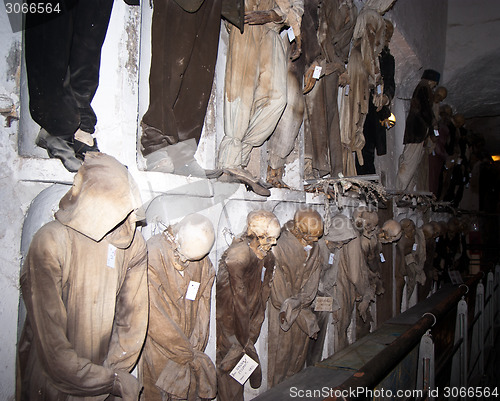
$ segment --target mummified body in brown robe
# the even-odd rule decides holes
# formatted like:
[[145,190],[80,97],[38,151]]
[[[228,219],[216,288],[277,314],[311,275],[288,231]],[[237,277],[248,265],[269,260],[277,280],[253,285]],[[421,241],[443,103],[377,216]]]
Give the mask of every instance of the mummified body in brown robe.
[[[148,277],[150,297],[150,320],[147,338],[142,358],[144,393],[145,401],[169,399],[196,400],[200,398],[213,399],[216,394],[216,376],[214,364],[204,352],[208,340],[209,330],[211,291],[216,273],[208,256],[198,261],[191,261],[181,273],[174,265],[174,252],[175,246],[165,233],[148,239]],[[185,298],[190,281],[200,283],[195,299],[191,300]]]
[[135,230],[136,216],[134,210],[142,205],[135,185],[126,168],[111,157],[100,153],[87,153],[85,161],[77,174],[72,189],[61,199],[55,220],[42,227],[34,236],[21,273],[21,287],[27,311],[27,318],[19,347],[19,357],[23,400],[104,400],[111,394],[127,400],[137,399],[139,390],[138,381],[128,372],[134,367],[145,338],[148,318],[147,263],[146,244],[141,234]]
[[[322,262],[317,241],[305,247],[292,232],[293,220],[283,226],[281,235],[276,246],[273,251],[276,257],[276,270],[272,285],[269,309],[268,379],[268,386],[272,387],[300,371],[304,368],[310,337],[316,337],[319,330],[316,317],[309,307],[313,301],[317,292],[321,271]],[[281,314],[285,314],[285,319],[280,323]]]
[[306,3],[305,12],[311,14],[314,23],[308,26],[309,30],[314,30],[314,34],[304,35],[303,42],[304,53],[307,58],[305,67],[314,69],[317,65],[322,68],[322,76],[316,83],[313,88],[305,97],[307,116],[307,123],[305,127],[305,157],[311,159],[315,175],[322,176],[328,173],[334,178],[342,169],[342,147],[340,137],[339,117],[337,101],[337,95],[339,83],[339,76],[344,73],[357,14],[357,10],[351,0],[347,1],[335,0],[321,1],[315,0],[310,3]]
[[255,349],[255,343],[258,339],[265,314],[266,303],[270,292],[270,286],[274,270],[274,255],[270,252],[262,259],[258,258],[250,246],[251,238],[245,235],[238,239],[235,239],[229,248],[224,253],[219,264],[216,286],[216,298],[217,352],[216,357],[217,367],[218,393],[217,397],[219,401],[236,401],[243,400],[243,386],[229,375],[231,371],[245,353],[260,364],[250,377],[250,383],[253,388],[260,387],[262,375],[259,358]]

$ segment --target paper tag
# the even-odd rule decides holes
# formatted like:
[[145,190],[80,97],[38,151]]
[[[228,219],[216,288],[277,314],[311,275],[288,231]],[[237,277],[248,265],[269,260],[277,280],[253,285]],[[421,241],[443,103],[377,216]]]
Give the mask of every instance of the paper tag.
[[412,249],[414,251],[418,250],[417,249],[417,243],[414,243]]
[[310,245],[308,245],[304,247],[304,249],[307,253],[308,252],[312,249],[312,246]]
[[346,97],[349,93],[350,88],[349,84],[345,86],[345,95]]
[[94,145],[94,139],[91,134],[84,131],[80,129],[78,129],[75,133],[73,138],[91,147],[92,146]]
[[250,376],[257,367],[258,363],[245,354],[236,365],[230,373],[231,378],[232,377],[243,386]]
[[289,41],[291,42],[295,39],[295,35],[292,27],[290,27],[287,31]]
[[182,270],[177,270],[179,274],[183,277],[184,277],[184,271]]
[[386,261],[384,257],[383,253],[380,253],[380,261],[383,263]]
[[261,277],[261,282],[265,281],[264,280],[265,275],[266,271],[266,268],[264,267],[262,268]]
[[432,153],[433,156],[436,156],[435,150],[433,150]]
[[436,136],[440,136],[439,133],[440,132],[436,129],[434,129],[434,135]]
[[380,84],[378,84],[376,90],[377,90],[377,94],[381,94],[382,92],[382,88]]
[[462,159],[460,158],[458,158],[457,163],[459,166],[462,162]]
[[321,66],[317,66],[314,68],[313,77],[313,78],[317,80],[320,79],[321,74],[322,70],[322,68]]
[[333,310],[333,298],[331,297],[323,297],[317,296],[315,302],[315,306],[314,311],[323,312],[332,312]]
[[334,257],[335,255],[334,253],[330,253],[329,258],[328,264],[331,265],[332,265],[334,261]]
[[190,281],[187,289],[185,298],[189,300],[195,300],[196,298],[197,293],[200,286],[200,282]]
[[110,244],[108,246],[107,262],[107,266],[111,268],[115,268],[116,253],[117,249],[116,247]]
[[435,241],[436,243],[439,242],[439,237],[436,237]]

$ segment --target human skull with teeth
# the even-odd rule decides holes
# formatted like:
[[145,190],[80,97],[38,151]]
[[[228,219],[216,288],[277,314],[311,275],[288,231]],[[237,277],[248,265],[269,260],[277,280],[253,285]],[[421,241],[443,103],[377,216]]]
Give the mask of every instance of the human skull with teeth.
[[294,228],[293,232],[297,239],[305,246],[310,245],[318,240],[323,234],[323,221],[319,213],[311,209],[305,210],[299,210],[295,213],[294,218]]
[[268,211],[262,210],[250,212],[247,218],[247,235],[252,239],[250,246],[257,256],[261,259],[265,256],[276,243],[281,231],[280,225],[278,220],[274,214]]
[[400,223],[392,219],[385,221],[378,234],[379,239],[381,243],[386,244],[398,241],[401,237],[402,233],[402,229]]

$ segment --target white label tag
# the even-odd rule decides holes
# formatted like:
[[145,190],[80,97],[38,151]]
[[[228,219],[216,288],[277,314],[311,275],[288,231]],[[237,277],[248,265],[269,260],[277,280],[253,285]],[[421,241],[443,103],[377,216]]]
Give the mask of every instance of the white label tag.
[[439,237],[436,237],[435,241],[436,243],[439,242]]
[[108,246],[107,262],[107,266],[111,268],[115,268],[116,253],[117,249],[116,247],[110,244]]
[[304,249],[307,253],[308,252],[312,249],[312,246],[310,245],[308,245],[304,247]]
[[195,300],[196,298],[197,293],[200,286],[200,282],[190,281],[187,289],[185,298],[189,300]]
[[380,84],[378,84],[376,90],[377,90],[377,94],[381,94],[382,92],[382,88]]
[[433,150],[432,153],[433,156],[436,156],[435,150]]
[[245,354],[236,365],[230,373],[231,378],[232,377],[243,386],[250,376],[257,367],[258,363]]
[[288,36],[288,38],[291,43],[295,38],[295,35],[292,27],[291,27],[287,30]]
[[462,162],[462,159],[460,158],[458,158],[457,163],[459,166]]
[[265,275],[266,271],[266,268],[264,267],[262,268],[261,277],[261,282],[265,281],[264,280]]
[[317,80],[320,79],[321,74],[322,70],[322,67],[320,66],[316,66],[313,73],[313,78]]
[[418,250],[417,249],[417,243],[414,243],[412,249],[414,251]]
[[349,84],[345,86],[345,95],[346,97],[349,93],[350,88]]
[[183,277],[184,277],[184,271],[182,270],[177,270],[179,274]]
[[329,262],[328,260],[329,265],[332,265],[334,261],[334,257],[335,255],[334,253],[330,253],[329,258]]
[[318,297],[320,296],[316,297],[316,301],[314,310],[316,311],[323,312],[321,311],[328,312],[332,312],[333,310],[333,298],[331,297]]
[[380,261],[383,263],[386,261],[384,257],[383,253],[380,253]]
[[435,136],[439,136],[439,131],[436,129],[434,129],[434,134]]

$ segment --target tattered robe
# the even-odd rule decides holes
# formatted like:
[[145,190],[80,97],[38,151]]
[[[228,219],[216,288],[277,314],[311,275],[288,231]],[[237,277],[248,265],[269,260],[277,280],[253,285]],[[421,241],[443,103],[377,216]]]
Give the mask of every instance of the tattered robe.
[[[316,318],[310,307],[316,295],[321,271],[321,259],[317,242],[305,248],[299,241],[286,227],[294,222],[288,222],[283,229],[276,246],[272,249],[276,259],[276,269],[272,284],[269,308],[268,383],[269,389],[287,378],[301,371],[304,367],[310,338],[316,335],[319,330]],[[285,313],[286,317],[284,323],[280,323],[280,312]]]
[[[265,310],[270,291],[270,287],[274,270],[274,256],[270,251],[263,259],[259,259],[249,246],[250,238],[244,236],[234,240],[230,247],[225,251],[220,261],[216,281],[216,311],[217,349],[216,356],[218,393],[216,398],[220,401],[242,401],[244,387],[229,375],[229,374],[245,353],[261,365],[254,345],[260,333],[262,323],[265,317]],[[260,365],[249,378],[253,388],[260,388],[262,374]]]
[[360,164],[364,165],[361,151],[365,143],[363,128],[370,98],[370,91],[378,84],[382,83],[378,58],[384,44],[385,24],[383,17],[375,10],[365,5],[358,16],[353,35],[353,45],[349,58],[347,69],[350,81],[349,86],[349,91],[342,104],[340,125],[343,148],[343,173],[347,176],[356,175],[355,159],[353,155],[355,151]]
[[339,77],[345,70],[344,66],[347,60],[357,14],[356,8],[351,1],[332,0],[319,2],[316,0],[304,9],[313,15],[312,19],[315,24],[309,30],[317,26],[315,35],[309,35],[304,43],[305,52],[309,54],[309,58],[306,62],[308,68],[314,60],[319,63],[325,75],[317,81],[314,88],[305,96],[307,116],[307,123],[305,127],[305,158],[312,158],[312,167],[321,177],[328,173],[333,177],[342,172],[342,148],[340,136],[339,116],[337,98]]
[[245,25],[243,34],[234,27],[230,28],[225,80],[224,115],[224,127],[225,135],[219,147],[218,164],[220,168],[245,167],[248,163],[252,149],[263,144],[273,131],[286,106],[287,92],[287,59],[283,41],[289,39],[283,39],[278,32],[286,25],[292,27],[297,35],[300,31],[300,25],[303,12],[303,0],[245,0],[245,11],[273,10],[284,20],[280,23],[273,22],[260,25]]
[[[208,256],[198,261],[190,261],[188,266],[180,273],[173,265],[175,245],[163,234],[153,236],[148,241],[148,278],[150,298],[150,320],[147,338],[141,360],[145,400],[162,400],[166,397],[193,401],[199,398],[214,398],[216,394],[216,373],[214,364],[204,352],[209,335],[211,291],[215,277],[215,271]],[[186,298],[188,287],[191,281],[200,284],[193,301]]]
[[145,338],[148,318],[147,261],[146,244],[141,234],[136,231],[134,210],[141,205],[137,190],[125,167],[109,156],[101,153],[87,153],[85,161],[77,174],[72,188],[61,200],[55,221],[47,223],[34,236],[22,269],[20,281],[27,317],[19,346],[19,357],[21,381],[21,399],[50,401],[95,400],[114,399],[111,394],[117,370],[130,371],[136,363]]

